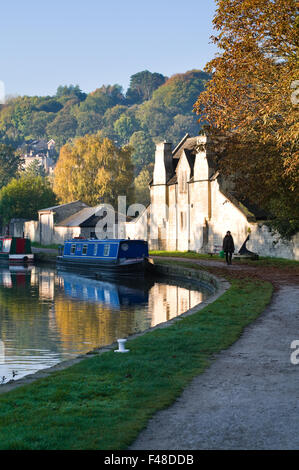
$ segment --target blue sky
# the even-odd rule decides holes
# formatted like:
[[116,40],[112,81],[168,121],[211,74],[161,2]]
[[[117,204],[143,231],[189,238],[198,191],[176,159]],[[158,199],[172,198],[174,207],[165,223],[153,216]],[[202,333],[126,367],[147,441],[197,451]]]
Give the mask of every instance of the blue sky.
[[210,42],[215,5],[214,0],[82,0],[38,0],[11,0],[2,2],[0,26],[0,81],[4,81],[7,94],[48,95],[55,94],[58,85],[78,84],[84,92],[89,92],[104,84],[120,83],[126,90],[131,75],[145,69],[169,76],[195,68],[202,69],[208,60],[214,56],[216,49]]

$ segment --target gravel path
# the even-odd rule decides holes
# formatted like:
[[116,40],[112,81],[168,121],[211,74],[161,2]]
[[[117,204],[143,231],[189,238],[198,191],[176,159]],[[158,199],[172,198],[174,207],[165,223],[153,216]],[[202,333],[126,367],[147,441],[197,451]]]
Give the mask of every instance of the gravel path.
[[171,407],[155,414],[144,431],[139,436],[129,449],[158,450],[235,449],[299,449],[298,425],[299,421],[299,365],[293,365],[290,360],[291,350],[290,345],[293,340],[299,340],[299,285],[282,283],[274,294],[271,303],[259,319],[246,328],[241,338],[229,349],[222,352],[208,370],[193,380],[180,397]]

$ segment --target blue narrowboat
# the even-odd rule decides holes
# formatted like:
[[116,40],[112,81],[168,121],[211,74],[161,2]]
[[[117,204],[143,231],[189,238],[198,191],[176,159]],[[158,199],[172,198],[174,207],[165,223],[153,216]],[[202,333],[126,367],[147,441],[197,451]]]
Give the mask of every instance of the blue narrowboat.
[[99,275],[113,274],[122,275],[143,273],[151,266],[151,262],[148,251],[148,243],[143,240],[115,239],[97,240],[99,239],[74,239],[65,241],[63,249],[57,259],[57,264],[66,267],[78,267],[91,269],[94,274]]

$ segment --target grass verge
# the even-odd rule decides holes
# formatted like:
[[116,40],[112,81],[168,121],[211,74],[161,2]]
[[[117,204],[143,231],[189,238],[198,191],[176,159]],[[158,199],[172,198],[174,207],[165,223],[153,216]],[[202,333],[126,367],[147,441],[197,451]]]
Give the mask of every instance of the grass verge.
[[69,368],[0,396],[0,449],[12,450],[23,449],[95,449],[116,450],[126,448],[137,436],[153,413],[171,404],[179,395],[193,377],[203,372],[213,360],[213,355],[227,348],[239,338],[245,326],[255,320],[264,309],[270,300],[272,292],[272,284],[264,281],[248,279],[232,279],[230,289],[213,303],[191,316],[184,318],[168,327],[155,330],[128,342],[129,354],[116,354],[112,351],[85,360]]
[[31,246],[35,247],[36,248],[53,249],[57,249],[58,251],[59,244],[55,244],[43,245],[37,242],[31,242]]
[[[233,263],[243,265],[259,266],[272,267],[299,267],[299,261],[286,259],[284,258],[264,257],[260,256],[258,260],[254,260],[246,259],[241,260],[233,259]],[[173,257],[191,259],[204,259],[218,261],[225,263],[225,259],[216,254],[216,255],[211,256],[207,254],[202,254],[190,251],[151,251],[150,254],[152,256],[167,257]]]

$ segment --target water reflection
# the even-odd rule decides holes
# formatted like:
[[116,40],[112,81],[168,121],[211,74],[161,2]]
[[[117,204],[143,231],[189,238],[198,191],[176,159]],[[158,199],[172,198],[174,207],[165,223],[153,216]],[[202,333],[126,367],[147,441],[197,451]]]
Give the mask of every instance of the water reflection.
[[200,292],[187,285],[183,286],[175,281],[134,280],[126,283],[106,282],[88,278],[82,275],[68,272],[58,272],[54,269],[34,266],[30,268],[0,268],[0,383],[11,379],[14,374],[17,378],[42,368],[48,367],[66,359],[88,351],[94,348],[112,343],[119,337],[124,337],[175,317],[205,299],[209,294],[205,289]]

